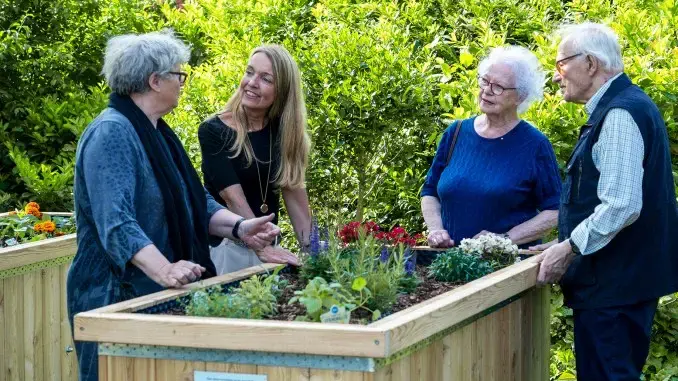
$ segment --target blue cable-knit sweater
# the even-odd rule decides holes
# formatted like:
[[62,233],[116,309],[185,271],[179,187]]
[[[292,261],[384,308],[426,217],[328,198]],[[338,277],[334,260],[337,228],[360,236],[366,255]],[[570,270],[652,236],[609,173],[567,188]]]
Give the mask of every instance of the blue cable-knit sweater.
[[503,234],[515,226],[535,217],[541,210],[557,210],[559,206],[561,180],[553,148],[547,138],[533,126],[523,121],[501,138],[490,139],[479,136],[473,126],[475,117],[461,121],[462,125],[450,163],[445,165],[456,125],[452,124],[444,133],[422,189],[421,196],[434,196],[440,200],[443,225],[457,245],[464,238],[470,238],[483,230]]

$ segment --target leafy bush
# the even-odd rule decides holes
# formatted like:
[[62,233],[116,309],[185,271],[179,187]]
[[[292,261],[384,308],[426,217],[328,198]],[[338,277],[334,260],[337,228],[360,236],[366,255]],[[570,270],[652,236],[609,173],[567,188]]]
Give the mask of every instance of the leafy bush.
[[261,319],[277,312],[277,301],[288,283],[278,275],[281,267],[269,275],[255,275],[241,282],[239,287],[223,292],[220,287],[215,287],[205,290],[199,290],[191,294],[189,299],[184,308],[186,314],[192,316],[204,316],[251,319]]
[[493,271],[491,265],[486,261],[477,256],[471,254],[467,254],[458,248],[454,248],[438,255],[434,260],[429,267],[429,273],[435,280],[446,282],[455,282],[466,283],[485,276]]

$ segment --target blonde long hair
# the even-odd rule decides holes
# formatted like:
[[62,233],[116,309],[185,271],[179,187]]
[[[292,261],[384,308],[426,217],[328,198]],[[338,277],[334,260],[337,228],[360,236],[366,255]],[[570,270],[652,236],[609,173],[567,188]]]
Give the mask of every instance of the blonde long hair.
[[[273,181],[280,187],[299,188],[304,186],[305,176],[310,150],[310,139],[306,129],[307,124],[305,102],[301,87],[301,81],[299,69],[294,59],[286,49],[279,45],[263,45],[252,50],[250,57],[257,53],[264,53],[272,63],[275,89],[275,100],[266,114],[269,119],[279,118],[279,128],[278,141],[280,145],[281,159]],[[254,156],[251,145],[246,144],[248,129],[247,115],[242,105],[242,94],[239,87],[226,104],[224,112],[231,113],[236,137],[230,149],[235,157],[244,151],[247,164],[251,166]]]

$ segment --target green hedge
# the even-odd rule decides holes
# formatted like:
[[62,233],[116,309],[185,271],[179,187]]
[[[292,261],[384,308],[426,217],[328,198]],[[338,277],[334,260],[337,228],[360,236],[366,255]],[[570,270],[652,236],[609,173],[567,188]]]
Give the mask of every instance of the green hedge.
[[[74,151],[78,135],[106,103],[106,89],[99,74],[106,38],[119,33],[152,31],[170,27],[194,47],[189,67],[190,79],[183,92],[181,106],[166,118],[179,134],[198,169],[200,161],[196,132],[199,122],[222,107],[236,86],[251,49],[264,42],[281,43],[297,58],[302,72],[314,147],[307,183],[313,209],[321,219],[362,218],[384,223],[397,223],[412,231],[422,230],[418,193],[442,132],[450,121],[477,113],[475,68],[489,47],[505,44],[521,44],[534,50],[547,70],[553,68],[556,46],[551,34],[560,23],[588,20],[608,22],[620,35],[627,73],[658,103],[668,126],[675,166],[678,162],[678,38],[678,1],[609,0],[496,0],[484,3],[473,0],[372,0],[365,2],[346,0],[231,0],[185,1],[181,10],[172,2],[152,0],[65,0],[56,2],[17,0],[0,3],[0,165],[0,208],[6,209],[34,199],[50,210],[72,209],[72,183]],[[552,140],[561,167],[576,141],[578,128],[586,119],[582,106],[564,103],[549,80],[545,99],[524,115]],[[675,370],[675,316],[678,303],[667,302],[660,311],[648,372],[662,379]],[[572,362],[566,330],[567,313],[554,306],[554,378],[566,373]]]

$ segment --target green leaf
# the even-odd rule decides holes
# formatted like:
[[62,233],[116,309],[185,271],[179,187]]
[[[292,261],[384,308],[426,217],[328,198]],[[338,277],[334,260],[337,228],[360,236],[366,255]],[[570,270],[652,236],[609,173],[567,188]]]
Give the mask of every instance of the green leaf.
[[473,63],[474,59],[473,55],[472,55],[467,51],[465,50],[460,53],[459,58],[460,63],[465,67],[468,67]]

